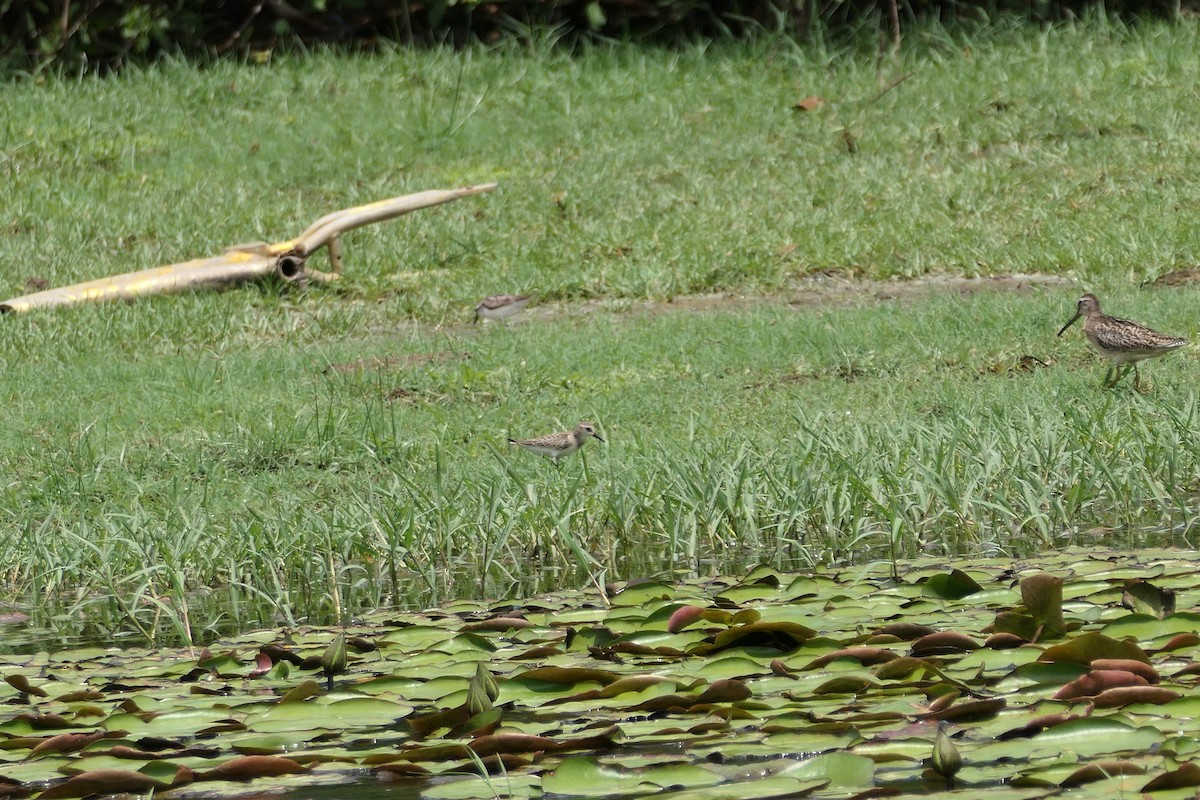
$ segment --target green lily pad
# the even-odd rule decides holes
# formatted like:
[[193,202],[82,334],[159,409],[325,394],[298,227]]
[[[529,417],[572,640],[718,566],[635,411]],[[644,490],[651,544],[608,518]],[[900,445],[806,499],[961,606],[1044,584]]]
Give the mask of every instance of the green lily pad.
[[629,769],[599,763],[590,758],[574,757],[565,760],[553,771],[543,776],[541,789],[548,793],[567,796],[598,797],[625,794],[643,793],[668,787],[688,788],[713,785],[724,781],[720,775],[702,767],[685,764]]

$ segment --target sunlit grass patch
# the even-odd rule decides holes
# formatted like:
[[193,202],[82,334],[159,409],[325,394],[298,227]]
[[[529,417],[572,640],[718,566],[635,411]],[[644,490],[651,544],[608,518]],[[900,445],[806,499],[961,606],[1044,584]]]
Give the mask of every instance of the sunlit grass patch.
[[[100,632],[181,638],[258,621],[332,619],[366,607],[502,595],[631,575],[723,571],[764,561],[789,566],[960,553],[1022,554],[1102,535],[1123,545],[1191,537],[1199,472],[1193,352],[1147,365],[1148,394],[1097,391],[1103,368],[1077,335],[1054,339],[1082,287],[1096,290],[1110,312],[1194,338],[1195,288],[1137,291],[1141,280],[1200,262],[1191,198],[1198,193],[1196,77],[1196,26],[1091,22],[1043,30],[998,26],[973,38],[929,28],[896,61],[775,40],[664,50],[629,47],[396,51],[362,59],[327,53],[277,57],[268,65],[166,63],[105,80],[10,83],[0,90],[7,114],[0,126],[2,294],[214,254],[230,243],[290,237],[326,211],[420,189],[497,180],[501,189],[350,234],[344,280],[295,292],[270,285],[8,318],[0,345],[6,373],[0,556],[6,589],[56,625],[85,616]],[[504,440],[571,426],[595,419],[605,439],[555,468]],[[529,291],[536,303],[511,325],[465,325],[482,295]],[[1057,277],[985,290],[948,283],[910,292],[914,276],[1011,274]],[[824,99],[808,111],[792,107],[805,96]]]

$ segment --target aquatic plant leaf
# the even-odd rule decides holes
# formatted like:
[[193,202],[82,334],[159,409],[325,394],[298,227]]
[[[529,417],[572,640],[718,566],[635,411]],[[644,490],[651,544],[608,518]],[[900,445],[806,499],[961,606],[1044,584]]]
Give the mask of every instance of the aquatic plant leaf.
[[1007,706],[1007,699],[1000,697],[965,701],[960,703],[955,703],[925,716],[930,719],[943,720],[951,720],[959,722],[972,721],[977,721],[993,717]]
[[936,655],[945,655],[978,649],[980,645],[970,637],[955,631],[941,631],[924,636],[913,642],[910,651],[911,656],[919,658]]
[[582,682],[593,682],[606,685],[618,680],[621,676],[617,673],[604,670],[584,668],[544,667],[527,670],[510,677],[510,681],[529,683],[546,683],[567,686],[573,686]]
[[415,737],[424,738],[439,730],[459,727],[465,724],[471,717],[469,709],[464,704],[452,708],[424,715],[407,717],[405,721]]
[[306,680],[294,687],[281,697],[279,701],[281,704],[302,702],[312,697],[320,695],[323,691],[318,683],[312,680]]
[[25,675],[18,673],[5,675],[4,681],[21,693],[39,697],[49,697],[48,692],[38,686],[33,685]]
[[291,759],[277,756],[259,755],[249,755],[236,757],[226,761],[211,769],[195,773],[196,781],[246,781],[263,777],[273,777],[304,772],[307,768]]
[[311,737],[310,730],[298,733],[277,733],[258,735],[253,735],[237,739],[230,742],[231,751],[244,755],[276,755],[297,749]]
[[1162,619],[1148,614],[1132,614],[1109,621],[1102,627],[1101,632],[1110,637],[1122,639],[1132,637],[1141,642],[1150,642],[1180,634],[1195,634],[1200,628],[1200,614],[1192,612],[1178,612]]
[[700,618],[706,621],[725,626],[733,625],[733,613],[727,609],[711,608],[701,609]]
[[929,662],[924,659],[916,658],[909,656],[902,656],[882,663],[873,670],[875,677],[882,681],[893,681],[907,679],[919,670],[926,674],[936,674],[936,668]]
[[1160,681],[1159,673],[1152,664],[1130,659],[1095,659],[1090,664],[1091,670],[1113,670],[1130,672],[1143,678],[1149,683],[1155,684]]
[[1176,612],[1176,593],[1173,589],[1161,588],[1143,579],[1132,579],[1125,582],[1121,601],[1123,606],[1135,613],[1148,614],[1161,619]]
[[622,589],[611,596],[610,601],[613,606],[640,606],[652,601],[670,600],[675,597],[677,589],[675,585],[659,581],[647,581],[645,582],[632,582]]
[[745,604],[775,598],[779,593],[779,587],[768,582],[753,582],[730,587],[721,592],[714,600],[731,608],[737,608]]
[[705,704],[729,702],[735,702],[747,699],[752,696],[752,691],[744,682],[734,679],[721,679],[714,682],[703,691],[694,701],[699,704]]
[[231,718],[228,711],[221,709],[198,708],[184,709],[158,714],[148,714],[144,720],[133,714],[120,714],[111,716],[102,723],[109,730],[124,730],[139,736],[169,737],[194,736],[215,726],[240,725],[240,722]]
[[815,696],[831,694],[859,694],[879,685],[876,681],[866,675],[841,675],[824,682],[810,691]]
[[817,778],[813,779],[797,778],[786,775],[780,775],[753,780],[748,780],[732,784],[722,784],[702,788],[656,793],[652,796],[657,800],[790,800],[807,797],[830,784],[828,779]]
[[1077,636],[1064,643],[1047,648],[1039,657],[1039,661],[1064,661],[1087,666],[1096,659],[1129,659],[1150,663],[1149,657],[1136,645],[1130,642],[1117,640],[1098,631]]
[[207,673],[219,677],[237,677],[247,674],[248,666],[233,653],[223,653],[218,655],[210,655],[199,660],[196,667],[200,674]]
[[412,653],[425,650],[439,644],[443,644],[454,636],[454,632],[445,628],[425,625],[410,625],[391,630],[378,639],[379,643],[395,647],[406,653]]
[[1090,671],[1086,665],[1068,661],[1036,661],[1031,663],[1021,665],[1013,669],[1000,685],[1006,689],[1012,689],[1031,684],[1043,684],[1060,686],[1074,680]]
[[1200,644],[1200,635],[1193,633],[1180,633],[1172,637],[1157,648],[1152,650],[1152,652],[1172,652],[1195,647]]
[[993,631],[1000,633],[1006,633],[1018,637],[1023,641],[1032,641],[1038,634],[1040,626],[1038,621],[1030,614],[1023,611],[1010,610],[1006,609],[997,613],[992,626]]
[[1093,707],[1099,709],[1118,708],[1134,704],[1143,704],[1164,705],[1172,702],[1182,697],[1181,693],[1157,686],[1126,686],[1107,689],[1095,696],[1091,701]]
[[[173,785],[135,771],[114,769],[104,769],[81,773],[70,778],[65,782],[49,787],[38,796],[47,800],[56,800],[60,798],[80,798],[95,795],[107,795],[123,793],[142,793],[162,791]],[[190,782],[190,770],[180,776],[179,784]]]
[[744,625],[758,622],[763,619],[763,613],[757,609],[751,608],[747,608],[741,610],[734,614],[730,624],[735,625]]
[[572,750],[605,748],[611,746],[622,738],[619,728],[612,727],[598,734],[571,739],[556,740],[545,737],[511,733],[492,734],[478,737],[470,742],[469,748],[481,757],[498,753],[562,752]]
[[1096,669],[1072,681],[1064,686],[1053,695],[1052,699],[1059,700],[1069,700],[1084,697],[1092,697],[1108,689],[1116,687],[1144,686],[1149,683],[1144,677],[1125,670],[1100,670]]
[[475,737],[495,733],[503,720],[503,708],[494,707],[472,716],[460,725],[452,728],[447,735],[451,737]]
[[887,662],[900,657],[897,653],[883,648],[855,646],[836,650],[819,657],[801,668],[805,671],[826,666],[831,662],[838,659],[847,659],[855,661],[863,665],[873,665]]
[[727,678],[748,678],[765,675],[770,672],[769,666],[760,661],[741,654],[737,654],[696,662],[679,671],[711,681]]
[[118,737],[124,735],[125,731],[95,731],[87,733],[65,733],[50,737],[42,741],[32,748],[31,753],[36,754],[49,752],[66,753],[78,751],[101,739]]
[[1023,604],[1038,625],[1037,638],[1038,642],[1047,638],[1057,638],[1063,635],[1066,629],[1062,611],[1063,601],[1063,579],[1058,576],[1045,573],[1040,573],[1022,579],[1019,584]]
[[[985,640],[983,646],[988,649],[999,650],[1015,648],[1029,642],[1030,638],[1013,633],[1004,631],[1000,631],[992,634]],[[999,614],[997,622],[993,624],[994,631],[999,625]],[[1036,625],[1032,628],[1036,634]],[[1032,617],[1029,617],[1030,622],[1032,623]]]
[[[498,797],[520,798],[537,797],[541,778],[537,776],[517,775],[506,775],[502,780],[486,777],[471,777],[428,786],[419,793],[422,800],[494,800]],[[503,795],[497,790],[503,785]]]
[[1078,768],[1061,781],[1059,785],[1065,788],[1071,788],[1121,775],[1144,775],[1146,770],[1143,766],[1134,762],[1121,760],[1101,760]]
[[632,769],[598,763],[592,758],[574,757],[566,759],[555,769],[542,777],[542,790],[549,793],[568,796],[597,797],[635,793],[642,794],[668,787],[686,788],[718,784],[724,780],[721,775],[699,766],[678,764]]
[[367,727],[389,725],[412,713],[414,707],[378,697],[358,697],[331,701],[329,695],[318,699],[294,703],[277,703],[247,717],[243,725],[249,729],[260,733],[287,732],[331,728],[340,726]]
[[1168,771],[1157,776],[1142,786],[1140,791],[1149,793],[1167,790],[1200,786],[1200,765],[1195,762],[1188,762],[1173,770]]
[[713,639],[711,644],[698,645],[690,651],[694,655],[709,655],[733,647],[768,647],[785,651],[793,650],[815,635],[815,630],[797,623],[785,622],[756,622],[751,624],[741,625],[719,632]]
[[973,578],[965,572],[959,569],[954,569],[949,573],[933,575],[924,583],[924,589],[927,594],[936,597],[949,600],[957,600],[982,591],[982,586]]
[[824,779],[829,781],[829,785],[840,787],[858,787],[871,785],[874,780],[876,764],[873,759],[858,754],[833,752],[819,755],[804,760],[784,770],[781,775],[796,779]]
[[1040,715],[1015,728],[1009,729],[997,735],[998,741],[1013,738],[1025,738],[1033,736],[1045,729],[1057,726],[1076,719],[1082,719],[1082,715],[1064,713],[1060,712]]
[[1091,756],[1109,752],[1142,751],[1159,742],[1162,738],[1160,732],[1148,727],[1136,728],[1114,719],[1103,717],[1089,717],[1070,721],[1047,729],[1035,736],[1034,741],[1041,746],[1052,743],[1068,747],[1078,754]]
[[676,633],[699,621],[704,610],[697,606],[689,605],[685,605],[680,607],[672,613],[668,623],[668,631],[672,633]]
[[512,616],[499,616],[476,622],[466,623],[459,630],[469,632],[505,632],[532,627],[534,623],[524,617]]
[[899,641],[914,641],[937,631],[930,626],[909,621],[901,621],[888,624],[874,630],[877,635],[895,636]]

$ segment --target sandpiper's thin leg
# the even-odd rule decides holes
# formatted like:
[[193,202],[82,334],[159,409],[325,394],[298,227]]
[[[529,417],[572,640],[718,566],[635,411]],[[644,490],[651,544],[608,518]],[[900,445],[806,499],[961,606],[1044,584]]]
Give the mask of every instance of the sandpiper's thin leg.
[[1140,380],[1140,376],[1138,371],[1136,361],[1133,364],[1133,369],[1135,374],[1134,383],[1134,388],[1136,392],[1141,392]]
[[1112,387],[1115,387],[1125,376],[1129,370],[1129,364],[1122,364],[1115,367],[1116,373],[1112,382]]
[[1112,379],[1115,366],[1114,364],[1108,368],[1105,377],[1102,383],[1102,388],[1109,388],[1113,383]]

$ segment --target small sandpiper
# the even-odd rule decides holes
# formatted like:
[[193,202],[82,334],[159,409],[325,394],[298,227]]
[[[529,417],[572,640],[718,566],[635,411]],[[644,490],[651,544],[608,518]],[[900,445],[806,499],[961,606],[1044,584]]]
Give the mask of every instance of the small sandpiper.
[[1109,368],[1102,386],[1107,388],[1116,384],[1131,365],[1135,374],[1134,389],[1140,391],[1140,377],[1137,370],[1138,361],[1165,355],[1186,345],[1187,339],[1164,335],[1137,323],[1103,314],[1098,299],[1090,292],[1078,299],[1077,312],[1058,332],[1059,338],[1080,316],[1084,317],[1084,332],[1091,345],[1097,349],[1101,355],[1114,362]]
[[480,301],[475,308],[474,323],[478,322],[480,318],[491,320],[503,320],[521,311],[532,300],[530,295],[520,295],[502,294],[489,296]]
[[580,422],[573,431],[557,432],[530,439],[508,439],[509,443],[516,445],[537,454],[551,458],[557,467],[558,460],[577,451],[590,436],[601,442],[605,441],[596,432],[594,425],[589,422]]

